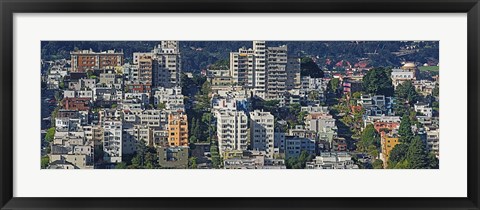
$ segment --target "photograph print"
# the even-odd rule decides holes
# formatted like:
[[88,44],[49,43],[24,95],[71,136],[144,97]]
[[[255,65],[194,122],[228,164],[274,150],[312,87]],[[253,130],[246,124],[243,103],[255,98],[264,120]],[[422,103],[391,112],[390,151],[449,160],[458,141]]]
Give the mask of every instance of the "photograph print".
[[41,169],[439,169],[439,41],[267,41],[252,40],[242,41],[41,41],[41,116],[40,157]]

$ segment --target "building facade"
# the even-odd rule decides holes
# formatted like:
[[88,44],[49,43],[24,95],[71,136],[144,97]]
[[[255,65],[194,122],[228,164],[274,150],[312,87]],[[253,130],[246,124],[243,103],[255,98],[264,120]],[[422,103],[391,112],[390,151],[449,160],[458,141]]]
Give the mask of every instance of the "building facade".
[[250,130],[252,150],[265,151],[267,157],[272,158],[274,153],[275,143],[274,121],[274,117],[271,113],[258,110],[254,110],[253,112],[250,112]]
[[169,133],[168,138],[168,142],[169,146],[188,146],[188,124],[187,115],[181,112],[179,113],[173,113],[169,114],[168,119],[168,131]]
[[242,111],[230,110],[232,111],[219,111],[216,113],[217,121],[217,136],[220,155],[223,157],[227,151],[240,151],[247,150],[248,146],[248,119],[246,114]]
[[111,50],[100,52],[95,52],[91,50],[81,50],[70,52],[71,58],[71,72],[86,72],[90,70],[99,69],[104,69],[113,68],[117,66],[122,66],[124,63],[124,56],[123,51],[117,52],[119,51]]

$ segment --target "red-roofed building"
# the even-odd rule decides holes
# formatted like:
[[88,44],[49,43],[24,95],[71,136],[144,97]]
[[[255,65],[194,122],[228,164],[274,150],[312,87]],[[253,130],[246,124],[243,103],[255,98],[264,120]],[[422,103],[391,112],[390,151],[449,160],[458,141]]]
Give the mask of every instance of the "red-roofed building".
[[375,130],[378,132],[383,129],[386,129],[390,131],[394,130],[399,128],[400,124],[397,122],[375,122],[374,125]]
[[368,61],[361,61],[357,63],[354,65],[354,67],[365,68],[368,66]]
[[88,111],[90,108],[90,98],[67,98],[63,99],[63,107],[66,111],[67,110]]

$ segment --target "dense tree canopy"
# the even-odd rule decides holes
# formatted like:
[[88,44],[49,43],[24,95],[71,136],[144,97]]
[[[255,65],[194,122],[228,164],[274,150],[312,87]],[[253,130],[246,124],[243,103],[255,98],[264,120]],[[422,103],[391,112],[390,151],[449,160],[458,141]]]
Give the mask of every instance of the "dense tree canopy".
[[48,167],[50,160],[49,156],[47,154],[45,157],[44,155],[41,159],[41,167],[42,169],[46,169]]
[[368,93],[376,95],[378,95],[393,96],[394,90],[390,76],[387,72],[387,69],[381,68],[374,68],[370,70],[369,70],[365,76],[363,78],[363,90]]
[[398,85],[395,91],[395,96],[398,100],[399,98],[398,102],[407,104],[412,105],[418,100],[418,94],[416,91],[414,86],[411,81],[407,81],[400,84]]
[[398,144],[391,150],[388,161],[388,168],[395,168],[396,165],[401,162],[406,158],[406,154],[409,148],[407,144],[400,143],[402,144]]
[[378,133],[375,129],[373,125],[374,124],[368,124],[363,131],[361,135],[360,140],[357,145],[359,151],[367,152],[372,153],[369,155],[375,156],[375,151],[380,145],[380,137]]
[[309,154],[304,149],[298,157],[291,157],[286,160],[286,167],[289,169],[303,169],[306,167],[306,163],[310,161],[314,158],[314,156]]
[[54,140],[55,132],[55,127],[53,127],[49,128],[46,132],[45,139],[47,142],[52,142]]
[[409,146],[406,157],[409,163],[408,168],[413,169],[415,169],[428,168],[429,164],[428,154],[427,154],[425,146],[423,142],[419,136],[415,136]]
[[383,161],[379,159],[375,159],[372,164],[373,169],[383,169]]
[[406,115],[404,115],[401,120],[401,121],[398,133],[399,133],[400,137],[400,142],[409,143],[410,143],[413,138],[413,133],[412,131],[410,117]]
[[308,57],[305,57],[301,59],[301,76],[309,76],[313,78],[323,78],[324,74],[324,73],[319,67],[312,59]]

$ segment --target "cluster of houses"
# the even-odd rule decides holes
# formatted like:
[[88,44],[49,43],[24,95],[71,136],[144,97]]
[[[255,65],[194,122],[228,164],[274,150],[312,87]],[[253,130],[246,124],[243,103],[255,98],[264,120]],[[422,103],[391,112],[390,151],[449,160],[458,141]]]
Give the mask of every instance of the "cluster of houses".
[[71,60],[64,60],[50,64],[49,71],[43,76],[48,89],[58,90],[62,97],[53,116],[55,132],[54,138],[50,145],[51,149],[49,154],[50,160],[49,168],[56,169],[61,168],[65,169],[78,168],[82,169],[95,168],[110,168],[136,153],[140,144],[156,148],[158,156],[160,167],[167,168],[186,167],[188,159],[188,124],[182,92],[178,82],[180,55],[175,41],[163,41],[150,52],[145,52],[134,53],[134,62],[124,64],[123,52],[111,50],[102,52],[95,52],[91,50],[84,50],[71,52]]
[[[197,168],[211,168],[210,143],[189,143],[190,133],[180,78],[181,59],[177,41],[163,41],[150,52],[134,52],[132,62],[125,64],[123,52],[112,50],[101,52],[82,50],[71,52],[71,59],[51,62],[48,72],[42,75],[48,89],[61,91],[62,98],[53,116],[55,132],[49,153],[51,169],[67,169],[112,168],[138,152],[139,144],[155,148],[158,156],[158,162],[161,168],[188,168],[190,157],[196,157],[198,163]],[[325,104],[327,97],[327,86],[331,78],[340,78],[344,93],[362,92],[362,73],[369,69],[357,66],[343,74],[326,72],[326,78],[315,78],[300,75],[300,58],[289,56],[287,46],[269,47],[262,41],[254,41],[252,49],[244,47],[230,54],[230,67],[226,69],[208,69],[204,73],[212,87],[210,111],[214,117],[215,131],[213,139],[217,142],[223,169],[285,169],[288,160],[298,158],[305,153],[314,158],[305,164],[307,169],[359,169],[344,139],[338,135],[337,121]],[[398,144],[398,130],[401,118],[394,113],[394,98],[381,95],[362,94],[355,105],[365,110],[363,121],[364,127],[371,123],[381,135],[381,159],[386,162],[393,147]],[[420,126],[416,125],[412,127],[425,141],[429,150],[439,156],[439,128],[438,115],[434,114],[431,104],[418,102],[414,106]],[[302,103],[301,112],[306,114],[301,125],[284,128],[287,122],[262,109],[253,109],[251,105],[253,98],[278,101],[277,107],[285,107]],[[392,70],[391,77],[395,87],[405,81],[411,80],[419,94],[431,96],[438,80],[416,80],[416,65],[407,62],[403,67]]]

